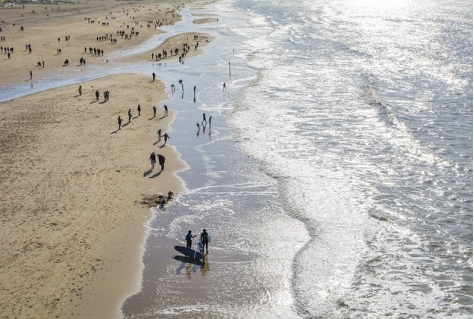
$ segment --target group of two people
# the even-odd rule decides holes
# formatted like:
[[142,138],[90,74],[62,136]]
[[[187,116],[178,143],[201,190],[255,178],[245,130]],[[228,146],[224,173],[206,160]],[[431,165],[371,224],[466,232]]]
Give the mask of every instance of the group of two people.
[[[204,253],[204,248],[206,248],[206,253],[209,253],[208,246],[209,240],[210,242],[210,237],[206,231],[206,229],[203,229],[203,231],[200,236],[200,242],[202,246],[201,247],[201,248]],[[191,230],[189,230],[187,235],[186,236],[187,249],[192,247],[192,238],[196,237],[198,235],[193,235]]]

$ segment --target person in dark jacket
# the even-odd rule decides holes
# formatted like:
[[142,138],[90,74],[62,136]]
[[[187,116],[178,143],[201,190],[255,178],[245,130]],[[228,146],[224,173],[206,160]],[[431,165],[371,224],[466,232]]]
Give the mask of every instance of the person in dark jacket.
[[206,248],[206,253],[209,253],[208,247],[209,239],[208,232],[207,234],[206,229],[203,229],[203,233],[202,231],[201,236],[202,249],[204,253],[204,248]]
[[186,236],[186,240],[187,246],[185,247],[190,248],[192,247],[192,238],[196,237],[196,235],[192,235],[192,232],[193,231],[189,230],[187,235]]

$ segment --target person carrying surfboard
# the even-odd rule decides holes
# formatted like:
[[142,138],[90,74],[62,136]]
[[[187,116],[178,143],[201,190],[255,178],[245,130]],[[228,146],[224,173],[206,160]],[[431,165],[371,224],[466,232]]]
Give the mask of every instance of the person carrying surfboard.
[[208,232],[207,234],[206,229],[203,229],[203,233],[202,231],[201,236],[202,249],[204,253],[204,248],[206,248],[206,253],[209,253],[208,249],[209,237]]
[[190,230],[189,230],[187,235],[186,236],[187,248],[191,248],[192,246],[192,238],[196,237],[196,235],[192,235],[192,231]]

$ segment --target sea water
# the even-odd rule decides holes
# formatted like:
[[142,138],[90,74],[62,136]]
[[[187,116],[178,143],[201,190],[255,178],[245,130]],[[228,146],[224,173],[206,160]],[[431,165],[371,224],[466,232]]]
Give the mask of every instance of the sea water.
[[[187,129],[173,132],[174,143],[191,169],[180,174],[190,191],[178,197],[178,204],[167,212],[171,222],[157,217],[152,223],[145,256],[144,291],[125,302],[125,315],[133,318],[172,317],[187,313],[233,318],[241,317],[376,318],[385,316],[399,318],[472,318],[472,2],[407,0],[395,1],[338,0],[334,1],[224,0],[208,6],[203,12],[217,14],[219,22],[194,27],[197,32],[207,32],[216,37],[202,55],[179,66],[160,66],[160,74],[171,83],[183,78],[187,88],[168,101],[180,109],[174,127]],[[171,241],[182,242],[188,228],[196,232],[207,227],[213,236],[207,269],[169,261],[161,271],[152,265],[160,263],[156,257]],[[205,132],[195,126],[203,112],[213,116],[213,126]],[[199,289],[183,294],[191,286],[190,281],[198,281]],[[196,84],[198,93],[193,101],[191,89]]]

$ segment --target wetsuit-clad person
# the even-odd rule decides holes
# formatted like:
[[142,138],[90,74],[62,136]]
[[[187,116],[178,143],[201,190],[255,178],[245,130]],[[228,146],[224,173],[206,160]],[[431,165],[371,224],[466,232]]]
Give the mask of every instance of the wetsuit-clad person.
[[186,238],[187,248],[191,248],[192,246],[192,238],[196,237],[196,235],[192,235],[192,231],[190,230],[189,229],[187,236],[186,234]]
[[208,248],[209,239],[208,234],[206,231],[206,229],[203,229],[203,233],[202,231],[201,236],[202,249],[204,253],[204,248],[206,248],[206,252],[209,253]]

